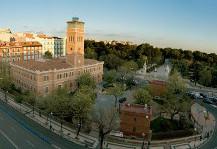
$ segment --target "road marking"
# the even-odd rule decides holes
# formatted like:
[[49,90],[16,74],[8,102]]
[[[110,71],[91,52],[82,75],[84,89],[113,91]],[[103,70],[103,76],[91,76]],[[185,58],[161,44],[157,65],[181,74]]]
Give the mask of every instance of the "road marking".
[[52,144],[50,145],[56,149],[61,149],[61,148],[54,144]]
[[25,142],[34,148],[35,147],[33,143],[32,144],[29,140],[25,140],[27,141]]
[[0,132],[12,145],[17,149],[18,149],[18,146],[5,134],[1,129]]

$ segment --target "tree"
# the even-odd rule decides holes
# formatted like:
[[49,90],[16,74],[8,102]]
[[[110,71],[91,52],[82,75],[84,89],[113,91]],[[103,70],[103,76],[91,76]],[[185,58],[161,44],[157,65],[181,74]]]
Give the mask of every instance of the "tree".
[[167,86],[167,91],[164,98],[163,99],[163,103],[162,107],[163,111],[170,115],[171,120],[173,120],[175,115],[182,113],[186,113],[186,112],[190,111],[191,104],[190,100],[186,95],[186,86],[184,81],[176,70],[174,70],[174,71],[170,77]]
[[167,90],[171,92],[173,94],[180,94],[185,93],[187,89],[186,86],[186,85],[184,81],[180,75],[177,70],[174,70],[169,78],[167,86]]
[[146,104],[150,105],[150,103],[152,99],[152,97],[147,90],[143,88],[140,88],[136,90],[133,95],[135,99],[135,103],[138,104],[145,105]]
[[5,62],[1,62],[0,69],[0,86],[3,90],[8,91],[12,83],[11,80],[10,75],[9,64],[8,64]]
[[122,95],[124,91],[124,88],[122,84],[116,83],[116,85],[115,83],[113,87],[108,87],[110,88],[106,89],[107,94],[112,95],[115,97],[115,106],[116,108],[117,104],[118,97]]
[[212,74],[211,69],[207,68],[209,67],[204,67],[199,73],[199,83],[205,86],[210,86],[211,84],[212,78]]
[[106,136],[108,134],[113,130],[117,128],[118,126],[118,116],[115,108],[108,106],[96,105],[92,113],[92,119],[96,126],[97,126],[99,134],[100,149],[103,149],[103,143]]
[[50,51],[46,51],[44,54],[44,58],[48,59],[52,59],[52,53]]
[[118,67],[122,64],[123,60],[117,56],[113,54],[109,54],[104,56],[103,57],[102,55],[101,60],[104,60],[104,64],[107,68],[112,69],[116,69],[116,71]]
[[116,70],[109,70],[111,71],[106,71],[104,74],[104,81],[108,82],[106,83],[111,83],[111,84],[116,82],[117,77],[117,73]]
[[97,54],[93,48],[91,48],[87,47],[85,50],[85,58],[96,59],[97,59]]
[[84,86],[88,86],[92,88],[95,88],[96,87],[96,83],[92,77],[90,73],[84,73],[80,75],[77,80],[78,86],[79,87]]
[[92,106],[94,102],[92,97],[89,95],[91,94],[85,91],[83,91],[87,89],[81,90],[83,89],[78,89],[80,90],[77,90],[75,94],[74,94],[70,103],[71,107],[72,105],[73,112],[73,116],[74,114],[73,119],[77,122],[78,127],[76,135],[77,138],[79,134],[82,126],[88,118],[88,114],[90,113],[91,109]]
[[147,62],[147,56],[142,56],[137,59],[137,63],[139,68],[143,68],[145,62],[146,64]]
[[72,117],[72,111],[73,111],[70,105],[70,99],[66,88],[57,88],[59,89],[55,90],[47,96],[45,97],[44,98],[45,101],[42,103],[45,103],[47,107],[46,108],[47,112],[49,113],[53,113],[53,115],[58,116],[61,120],[61,131],[62,129],[62,122],[65,116],[66,117]]

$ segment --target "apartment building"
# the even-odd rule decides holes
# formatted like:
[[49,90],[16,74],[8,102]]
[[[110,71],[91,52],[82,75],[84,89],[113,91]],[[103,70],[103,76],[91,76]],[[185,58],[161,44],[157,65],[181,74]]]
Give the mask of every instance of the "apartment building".
[[42,56],[42,45],[38,42],[1,42],[0,45],[0,62],[12,62],[17,61],[32,60],[36,60],[41,58]]

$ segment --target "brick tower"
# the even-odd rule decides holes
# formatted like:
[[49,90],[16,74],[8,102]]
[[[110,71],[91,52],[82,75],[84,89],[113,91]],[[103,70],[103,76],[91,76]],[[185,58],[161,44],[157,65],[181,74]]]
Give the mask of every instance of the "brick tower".
[[79,67],[83,65],[84,65],[84,22],[78,20],[80,19],[76,17],[73,17],[72,20],[67,22],[67,33],[66,50],[66,58],[67,62],[75,67]]

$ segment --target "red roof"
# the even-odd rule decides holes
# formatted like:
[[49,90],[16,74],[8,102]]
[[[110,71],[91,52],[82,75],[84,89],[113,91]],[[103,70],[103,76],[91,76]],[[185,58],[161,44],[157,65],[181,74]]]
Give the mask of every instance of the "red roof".
[[124,103],[121,107],[121,111],[129,112],[134,113],[138,113],[151,114],[151,112],[152,108],[150,106],[146,107],[144,105],[134,104]]
[[167,82],[159,80],[154,80],[150,81],[150,84],[161,85],[166,85],[167,83]]

